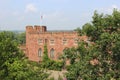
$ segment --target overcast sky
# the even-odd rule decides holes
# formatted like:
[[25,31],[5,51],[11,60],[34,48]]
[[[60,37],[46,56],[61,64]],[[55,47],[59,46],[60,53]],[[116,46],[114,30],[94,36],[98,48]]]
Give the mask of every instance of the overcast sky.
[[[96,9],[100,14],[102,12],[106,14],[106,13],[109,14],[112,12],[113,8],[117,8],[120,9],[120,0],[0,0],[0,30],[25,30],[25,26],[30,25],[45,25],[50,30],[70,30],[75,29],[78,27],[82,27],[82,25],[86,23],[91,21],[92,19],[93,14]],[[41,21],[41,16],[43,16],[42,20]]]

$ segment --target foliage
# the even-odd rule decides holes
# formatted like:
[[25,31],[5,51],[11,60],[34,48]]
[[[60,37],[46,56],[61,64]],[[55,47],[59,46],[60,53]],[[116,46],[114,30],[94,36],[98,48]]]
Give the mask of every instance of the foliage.
[[[83,32],[86,36],[86,33],[88,37],[93,34],[91,33],[94,29],[94,27],[89,23],[85,23],[87,24],[83,25],[82,30],[82,34]],[[79,34],[81,34],[80,32]]]
[[25,44],[26,40],[26,36],[25,32],[20,33],[16,32],[8,31],[3,31],[6,36],[7,37],[8,37],[14,41],[19,44]]
[[57,61],[51,60],[48,56],[48,54],[47,45],[44,46],[44,51],[43,60],[41,64],[40,64],[42,68],[46,69],[44,68],[51,70],[61,70],[63,66],[63,62],[61,61]]
[[75,60],[79,59],[79,55],[77,49],[73,47],[71,48],[66,48],[63,52],[62,56],[60,56],[60,59],[64,60],[63,61],[64,67],[65,69],[65,65],[67,68],[66,61],[69,60],[70,62],[70,64],[74,64],[75,62]]
[[0,63],[0,79],[3,80],[33,80],[33,79],[37,80],[41,80],[46,79],[48,75],[47,74],[43,72],[43,70],[37,67],[32,65],[33,64],[29,64],[27,59],[25,57],[23,53],[19,50],[17,46],[18,46],[16,42],[15,41],[14,39],[13,41],[13,34],[6,34],[9,32],[0,32],[0,60],[1,58]]
[[[119,80],[120,78],[120,59],[119,60],[120,56],[120,11],[114,9],[112,14],[111,15],[105,14],[107,15],[102,14],[98,14],[97,11],[94,12],[92,24],[88,23],[83,26],[82,31],[83,32],[91,39],[90,41],[91,45],[88,44],[88,42],[80,42],[77,49],[79,53],[80,57],[79,61],[78,62],[76,61],[72,64],[68,70],[68,72],[66,75],[66,77],[70,80],[81,80],[79,79],[88,80],[111,80],[111,79],[115,80]],[[93,43],[95,44],[92,44]]]
[[54,77],[52,77],[48,80],[54,80]]
[[79,36],[81,36],[85,33],[79,28],[78,28],[73,31],[75,31],[79,33]]
[[50,60],[48,56],[48,52],[47,45],[45,43],[44,49],[43,62],[46,62]]
[[58,80],[63,80],[63,79],[59,74]]
[[24,32],[20,33],[18,33],[16,34],[17,38],[17,42],[20,44],[25,44],[26,42],[26,33]]

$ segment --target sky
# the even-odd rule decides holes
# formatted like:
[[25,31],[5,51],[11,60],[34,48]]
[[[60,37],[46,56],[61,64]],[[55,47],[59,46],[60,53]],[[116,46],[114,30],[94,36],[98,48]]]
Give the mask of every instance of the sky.
[[26,26],[29,25],[33,25],[31,26],[38,25],[43,25],[47,26],[47,29],[50,30],[71,30],[75,29],[79,27],[82,28],[83,25],[88,22],[92,21],[92,17],[95,10],[99,11],[98,12],[98,13],[111,14],[114,8],[120,9],[120,0],[0,0],[0,30],[25,30]]

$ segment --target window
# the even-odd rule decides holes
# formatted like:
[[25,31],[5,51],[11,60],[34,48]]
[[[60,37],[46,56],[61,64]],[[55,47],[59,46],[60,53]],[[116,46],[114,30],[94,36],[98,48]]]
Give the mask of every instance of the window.
[[45,38],[45,44],[49,43],[48,42],[47,38],[46,40]]
[[52,38],[50,41],[51,46],[52,44],[53,46],[55,42]]
[[43,40],[42,39],[38,39],[38,43],[39,45],[43,44]]
[[66,45],[67,43],[67,39],[63,39],[63,45]]
[[42,50],[41,47],[38,51],[38,57],[42,57]]
[[50,50],[50,57],[53,58],[54,58],[54,52],[55,52],[53,48]]

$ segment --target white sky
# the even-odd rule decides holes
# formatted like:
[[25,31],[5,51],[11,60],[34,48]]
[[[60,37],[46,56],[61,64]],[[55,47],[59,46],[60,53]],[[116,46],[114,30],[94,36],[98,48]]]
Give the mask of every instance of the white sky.
[[[95,10],[97,10],[101,13],[102,12],[106,14],[106,13],[108,14],[112,12],[113,8],[117,8],[120,9],[120,1],[118,0],[0,0],[0,29],[5,30],[25,30],[25,26],[30,25],[40,25],[42,24],[46,26],[50,30],[70,30],[78,28],[76,27],[81,27],[86,23],[92,20],[92,17]],[[43,20],[41,22],[41,16],[43,16]]]

